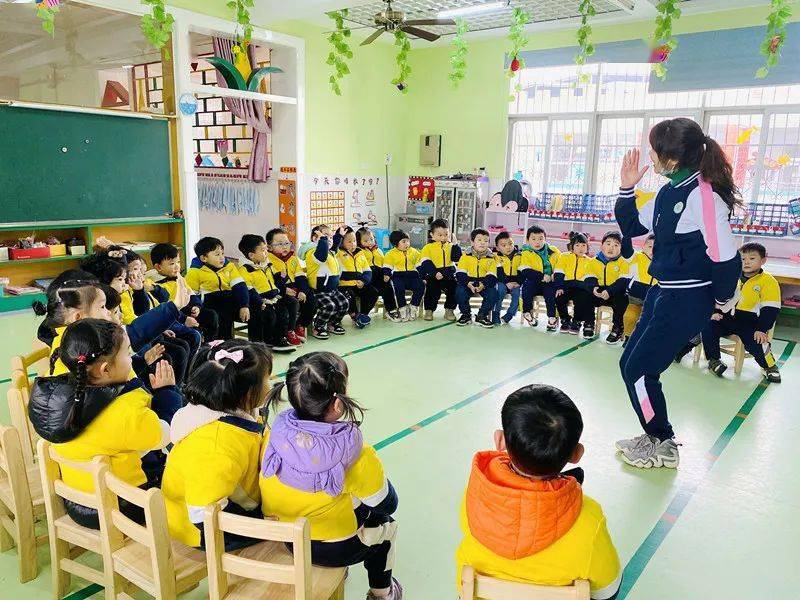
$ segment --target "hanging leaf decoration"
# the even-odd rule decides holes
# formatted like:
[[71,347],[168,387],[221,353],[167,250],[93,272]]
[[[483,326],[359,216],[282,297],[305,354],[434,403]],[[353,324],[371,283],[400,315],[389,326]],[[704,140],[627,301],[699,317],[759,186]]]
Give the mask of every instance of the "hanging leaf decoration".
[[344,20],[348,13],[347,9],[328,13],[328,16],[335,22],[336,30],[330,34],[327,38],[332,48],[326,60],[326,64],[332,66],[334,71],[329,77],[329,81],[332,91],[338,96],[342,94],[340,83],[341,79],[351,72],[346,61],[353,58],[353,53],[349,45],[346,40],[351,36],[351,30],[345,26]]
[[394,30],[395,41],[395,45],[400,48],[396,57],[396,61],[399,70],[397,76],[390,82],[394,85],[404,94],[408,92],[408,87],[407,80],[412,70],[408,62],[408,56],[411,49],[410,41],[406,33],[400,29]]
[[[512,12],[512,22],[509,28],[508,39],[511,44],[511,48],[509,52],[510,62],[505,74],[509,79],[513,79],[520,70],[525,68],[526,64],[520,53],[528,43],[528,39],[524,34],[525,25],[531,20],[527,12],[520,8],[515,8]],[[521,86],[518,82],[514,89],[518,94],[522,90]],[[510,94],[509,101],[514,101],[514,94]]]
[[468,23],[463,19],[457,19],[456,24],[457,25],[456,34],[453,40],[454,50],[450,56],[451,70],[448,76],[454,88],[458,87],[460,83],[465,77],[467,63],[466,62],[466,56],[468,53],[468,47],[464,36],[469,30]]
[[[165,0],[141,0],[141,2],[151,8],[151,12],[143,14],[140,27],[143,34],[153,47],[160,51],[166,45],[170,38],[172,27],[174,22],[174,18],[171,14],[166,12],[165,5]],[[170,54],[167,50],[167,58]]]
[[226,3],[228,8],[235,11],[236,21],[238,25],[242,27],[243,32],[240,41],[245,42],[249,42],[252,36],[253,28],[250,21],[250,17],[249,8],[254,7],[254,0],[232,0]]
[[660,60],[652,63],[652,70],[662,80],[666,79],[667,70],[666,63],[670,54],[677,46],[677,41],[673,35],[673,24],[681,15],[681,11],[677,6],[678,0],[661,0],[656,7],[658,14],[656,18],[656,26],[652,38],[654,53],[660,54]]
[[55,25],[55,15],[60,11],[60,0],[37,0],[37,16],[41,21],[42,29],[54,37]]
[[581,25],[578,30],[577,35],[579,50],[575,57],[575,63],[580,66],[586,64],[587,57],[592,56],[595,51],[594,45],[591,43],[590,38],[592,32],[592,28],[588,20],[596,15],[596,9],[593,4],[592,0],[581,0],[579,7],[579,11],[581,15]]
[[780,51],[785,42],[787,33],[786,28],[789,18],[791,17],[792,11],[789,0],[771,0],[771,11],[767,19],[767,29],[764,41],[762,42],[760,51],[766,58],[765,64],[757,70],[755,77],[761,79],[767,76],[770,68],[776,66],[780,58]]

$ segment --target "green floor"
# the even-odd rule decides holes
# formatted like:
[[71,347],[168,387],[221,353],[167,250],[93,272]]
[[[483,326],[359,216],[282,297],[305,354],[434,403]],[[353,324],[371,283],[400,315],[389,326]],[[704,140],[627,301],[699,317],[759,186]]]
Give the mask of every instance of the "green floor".
[[[681,470],[640,471],[623,466],[611,450],[614,439],[638,433],[638,423],[630,407],[616,365],[621,350],[598,341],[587,343],[573,337],[512,327],[490,331],[424,322],[397,325],[379,321],[368,329],[324,342],[310,341],[305,349],[325,348],[346,355],[351,375],[351,393],[369,409],[363,429],[367,440],[376,446],[400,497],[400,535],[395,573],[411,600],[455,599],[453,554],[459,539],[457,511],[473,452],[490,446],[492,431],[499,425],[499,408],[507,393],[527,383],[546,382],[563,388],[581,407],[585,424],[585,492],[601,502],[626,572],[622,599],[796,598],[800,577],[796,564],[800,524],[800,481],[794,444],[800,433],[800,405],[797,392],[800,375],[800,357],[791,355],[795,343],[775,341],[776,354],[785,356],[784,384],[764,386],[756,367],[748,361],[741,376],[720,381],[686,360],[682,366],[671,368],[664,380],[673,422],[681,443]],[[34,583],[18,584],[14,550],[0,556],[1,597],[50,598],[47,550],[40,551],[41,574]],[[28,315],[0,317],[0,379],[8,378],[8,356],[27,346],[35,331],[35,321]],[[351,568],[346,597],[362,598],[367,587],[364,571]],[[289,359],[278,357],[276,373],[284,370]],[[204,586],[185,597],[206,598]],[[1,402],[0,420],[7,422],[6,407]],[[77,580],[75,592],[86,586]]]

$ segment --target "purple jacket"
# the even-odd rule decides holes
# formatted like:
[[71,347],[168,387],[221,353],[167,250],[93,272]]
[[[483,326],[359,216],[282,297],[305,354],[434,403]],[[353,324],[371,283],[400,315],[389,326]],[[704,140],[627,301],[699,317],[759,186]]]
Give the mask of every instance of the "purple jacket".
[[326,423],[299,419],[293,409],[279,413],[270,431],[269,441],[263,457],[262,473],[265,478],[276,475],[283,484],[296,489],[312,493],[322,491],[333,497],[342,494],[346,470],[359,458],[363,445],[363,438],[360,429],[354,424],[342,422]]

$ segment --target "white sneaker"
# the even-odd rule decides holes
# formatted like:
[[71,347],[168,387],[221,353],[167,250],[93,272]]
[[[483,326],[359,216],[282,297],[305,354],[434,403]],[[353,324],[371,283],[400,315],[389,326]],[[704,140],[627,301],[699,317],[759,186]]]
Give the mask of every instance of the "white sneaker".
[[410,321],[416,321],[419,315],[419,306],[410,305],[408,306],[409,312],[408,320]]
[[647,441],[656,441],[656,438],[653,438],[645,433],[629,439],[624,439],[616,441],[614,445],[616,450],[622,452],[629,451],[637,447]]
[[399,310],[401,315],[401,321],[404,322],[408,322],[410,319],[409,307],[411,306],[407,305],[403,307],[402,306]]
[[624,462],[634,467],[647,469],[652,468],[678,468],[679,460],[678,444],[673,439],[669,439],[659,442],[656,437],[651,439],[644,441],[636,447],[626,451],[621,451],[621,456]]

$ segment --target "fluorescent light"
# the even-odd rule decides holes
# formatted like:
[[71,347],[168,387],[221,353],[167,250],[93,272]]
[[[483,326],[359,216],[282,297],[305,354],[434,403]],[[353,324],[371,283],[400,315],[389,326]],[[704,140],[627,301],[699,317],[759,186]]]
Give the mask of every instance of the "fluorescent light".
[[507,7],[509,3],[506,1],[496,1],[475,5],[445,10],[438,13],[438,18],[445,18],[469,16],[478,14],[482,14],[497,11]]
[[123,67],[122,68],[127,70],[130,69],[131,69],[135,66],[131,64],[126,64],[121,66]]

